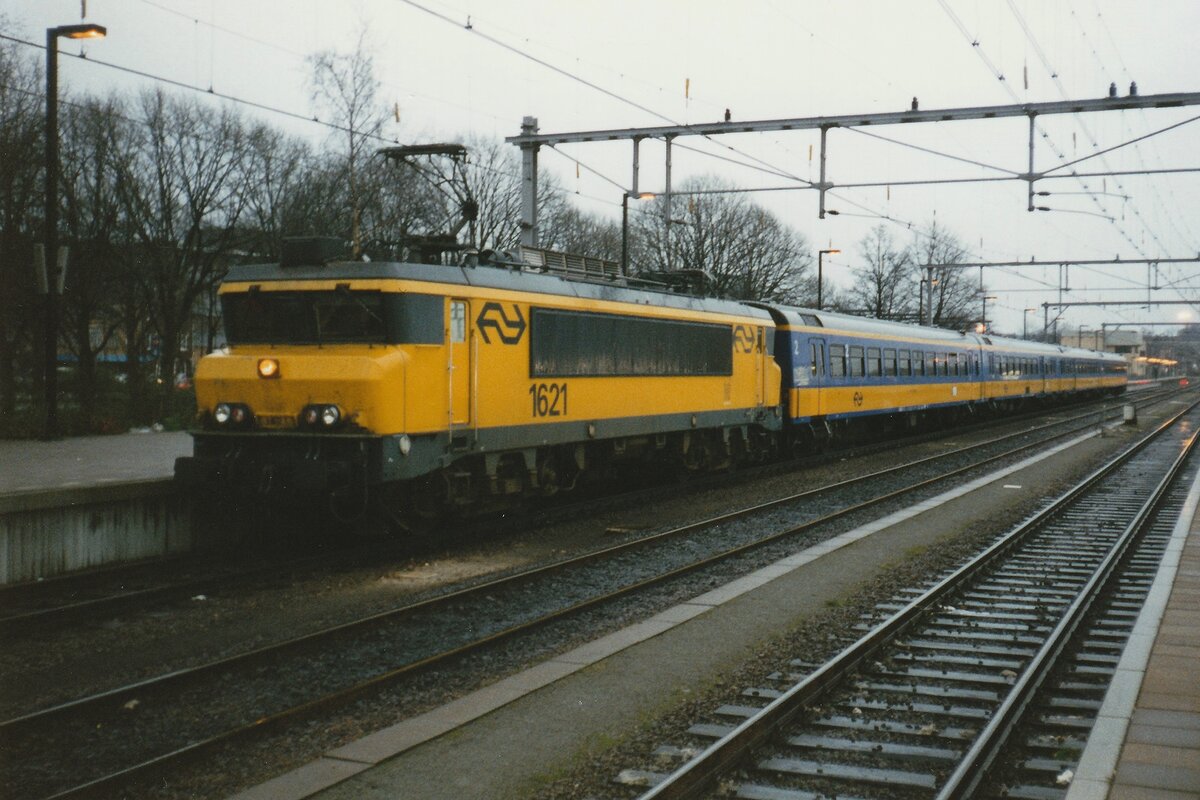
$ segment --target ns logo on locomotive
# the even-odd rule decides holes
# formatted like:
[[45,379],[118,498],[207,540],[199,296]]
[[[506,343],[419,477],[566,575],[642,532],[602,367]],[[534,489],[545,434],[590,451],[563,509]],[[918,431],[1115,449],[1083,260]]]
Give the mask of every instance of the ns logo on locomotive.
[[228,346],[200,360],[195,377],[199,418],[193,456],[177,461],[177,478],[220,499],[250,498],[291,508],[316,506],[343,521],[367,515],[415,528],[450,512],[505,508],[518,499],[551,495],[640,464],[703,471],[814,449],[832,437],[862,437],[938,423],[981,411],[1006,411],[1025,404],[1124,391],[1126,362],[1117,355],[761,303],[745,303],[670,292],[620,277],[612,264],[597,273],[555,272],[546,252],[529,249],[503,259],[474,254],[457,264],[330,260],[324,239],[288,241],[281,263],[236,266],[219,288]]

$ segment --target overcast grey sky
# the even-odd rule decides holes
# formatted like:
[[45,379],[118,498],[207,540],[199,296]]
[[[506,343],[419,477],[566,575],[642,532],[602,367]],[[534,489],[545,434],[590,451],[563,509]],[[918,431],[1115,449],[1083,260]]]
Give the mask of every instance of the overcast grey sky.
[[[364,26],[383,86],[381,99],[400,108],[401,121],[387,132],[406,142],[450,139],[469,133],[500,137],[517,134],[522,115],[537,116],[543,133],[717,120],[728,107],[736,120],[902,111],[916,95],[923,110],[1104,96],[1113,81],[1124,95],[1135,79],[1142,94],[1200,91],[1199,3],[1194,0],[904,0],[595,1],[471,0],[86,0],[87,20],[107,25],[110,37],[84,46],[97,59],[302,114],[310,113],[304,56],[321,48],[350,49]],[[934,219],[958,233],[978,260],[1196,257],[1200,248],[1200,173],[1088,180],[1089,196],[1077,181],[1043,182],[1056,195],[1038,200],[1056,211],[1027,213],[1022,182],[845,190],[828,204],[843,214],[818,221],[816,193],[796,190],[755,195],[820,246],[843,249],[825,263],[833,282],[848,285],[858,240],[884,216],[900,242],[910,238],[904,223],[925,224]],[[996,172],[843,131],[830,133],[829,178],[839,183],[996,176]],[[1200,115],[1195,108],[1045,118],[1037,146],[1038,169],[1112,146]],[[934,150],[1018,171],[1026,169],[1026,122],[1017,119],[881,128],[874,132]],[[540,158],[585,209],[616,218],[622,190],[574,165],[575,158],[625,186],[630,179],[629,144],[566,145]],[[1057,268],[986,271],[990,316],[1000,329],[1020,333],[1023,309],[1057,297]],[[1199,121],[1080,165],[1090,171],[1199,167]],[[720,142],[804,179],[816,178],[815,131],[733,135]],[[1072,268],[1070,300],[1145,299],[1147,267]],[[81,0],[5,0],[10,33],[41,42],[46,27],[80,21]],[[1094,328],[1102,322],[1200,320],[1200,305],[1069,310],[1064,319]],[[74,91],[137,90],[154,82],[65,57],[61,80]],[[767,175],[676,150],[674,178],[717,172],[743,188],[786,184]],[[1192,300],[1200,294],[1200,265],[1162,267],[1155,298]],[[662,146],[647,142],[642,149],[642,189],[662,186]],[[249,109],[300,135],[319,139],[326,132],[312,124]],[[716,153],[720,146],[694,139],[685,142]],[[79,43],[62,42],[62,51],[80,53]]]

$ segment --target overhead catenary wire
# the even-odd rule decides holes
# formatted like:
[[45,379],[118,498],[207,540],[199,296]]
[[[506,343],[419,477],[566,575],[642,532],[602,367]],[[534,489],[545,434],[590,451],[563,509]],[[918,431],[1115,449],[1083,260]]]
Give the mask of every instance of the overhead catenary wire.
[[[1021,103],[1020,98],[1007,80],[1004,74],[988,56],[977,38],[971,34],[957,14],[950,6],[947,0],[938,0],[939,5],[970,44],[973,50],[1001,85],[1003,89],[1015,103]],[[1034,123],[1036,129],[1059,161],[1066,161],[1066,156],[1040,124]],[[1143,250],[1114,218],[1111,223],[1130,246],[1137,252],[1144,255]],[[1104,216],[1112,216],[1098,197],[1092,195],[1091,200]],[[1081,186],[1085,189],[1091,189],[1086,183],[1081,181]]]

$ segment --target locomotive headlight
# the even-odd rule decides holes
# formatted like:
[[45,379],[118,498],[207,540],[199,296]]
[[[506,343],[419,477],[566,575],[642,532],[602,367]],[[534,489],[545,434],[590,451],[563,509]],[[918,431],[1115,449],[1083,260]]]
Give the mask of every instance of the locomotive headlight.
[[331,427],[337,424],[341,418],[340,412],[336,405],[330,405],[324,407],[321,411],[321,422],[327,427]]
[[309,406],[304,409],[303,416],[304,423],[309,426],[315,426],[318,422],[322,414],[318,406]]
[[263,358],[258,361],[257,370],[260,377],[265,379],[278,378],[280,374],[279,362],[275,359],[271,358]]
[[399,437],[398,445],[400,453],[404,456],[408,456],[411,451],[411,440],[405,433]]
[[245,406],[235,405],[230,408],[230,418],[235,425],[242,425],[248,420],[248,411]]
[[232,413],[232,409],[228,404],[220,403],[215,407],[213,415],[215,421],[219,424],[224,425],[230,420]]

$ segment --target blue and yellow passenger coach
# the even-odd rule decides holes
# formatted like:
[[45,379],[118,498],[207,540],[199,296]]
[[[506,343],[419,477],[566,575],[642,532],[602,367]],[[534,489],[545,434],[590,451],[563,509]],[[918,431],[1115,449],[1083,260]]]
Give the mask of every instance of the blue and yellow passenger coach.
[[306,262],[233,267],[219,290],[229,345],[200,361],[195,378],[200,427],[194,433],[194,455],[176,465],[182,479],[232,494],[271,494],[294,501],[317,498],[345,519],[379,506],[395,517],[434,515],[453,506],[487,507],[490,502],[572,488],[582,478],[637,461],[700,470],[767,456],[781,427],[780,370],[773,358],[774,324],[768,311],[732,302],[633,288],[616,280],[576,280],[520,267],[343,262],[315,263]]
[[878,433],[936,423],[984,410],[1010,410],[1025,404],[1124,391],[1126,383],[1126,361],[1118,355],[1048,344],[856,317],[837,313],[763,304],[776,322],[776,348],[782,372],[785,425],[793,447],[801,449],[828,437]]

